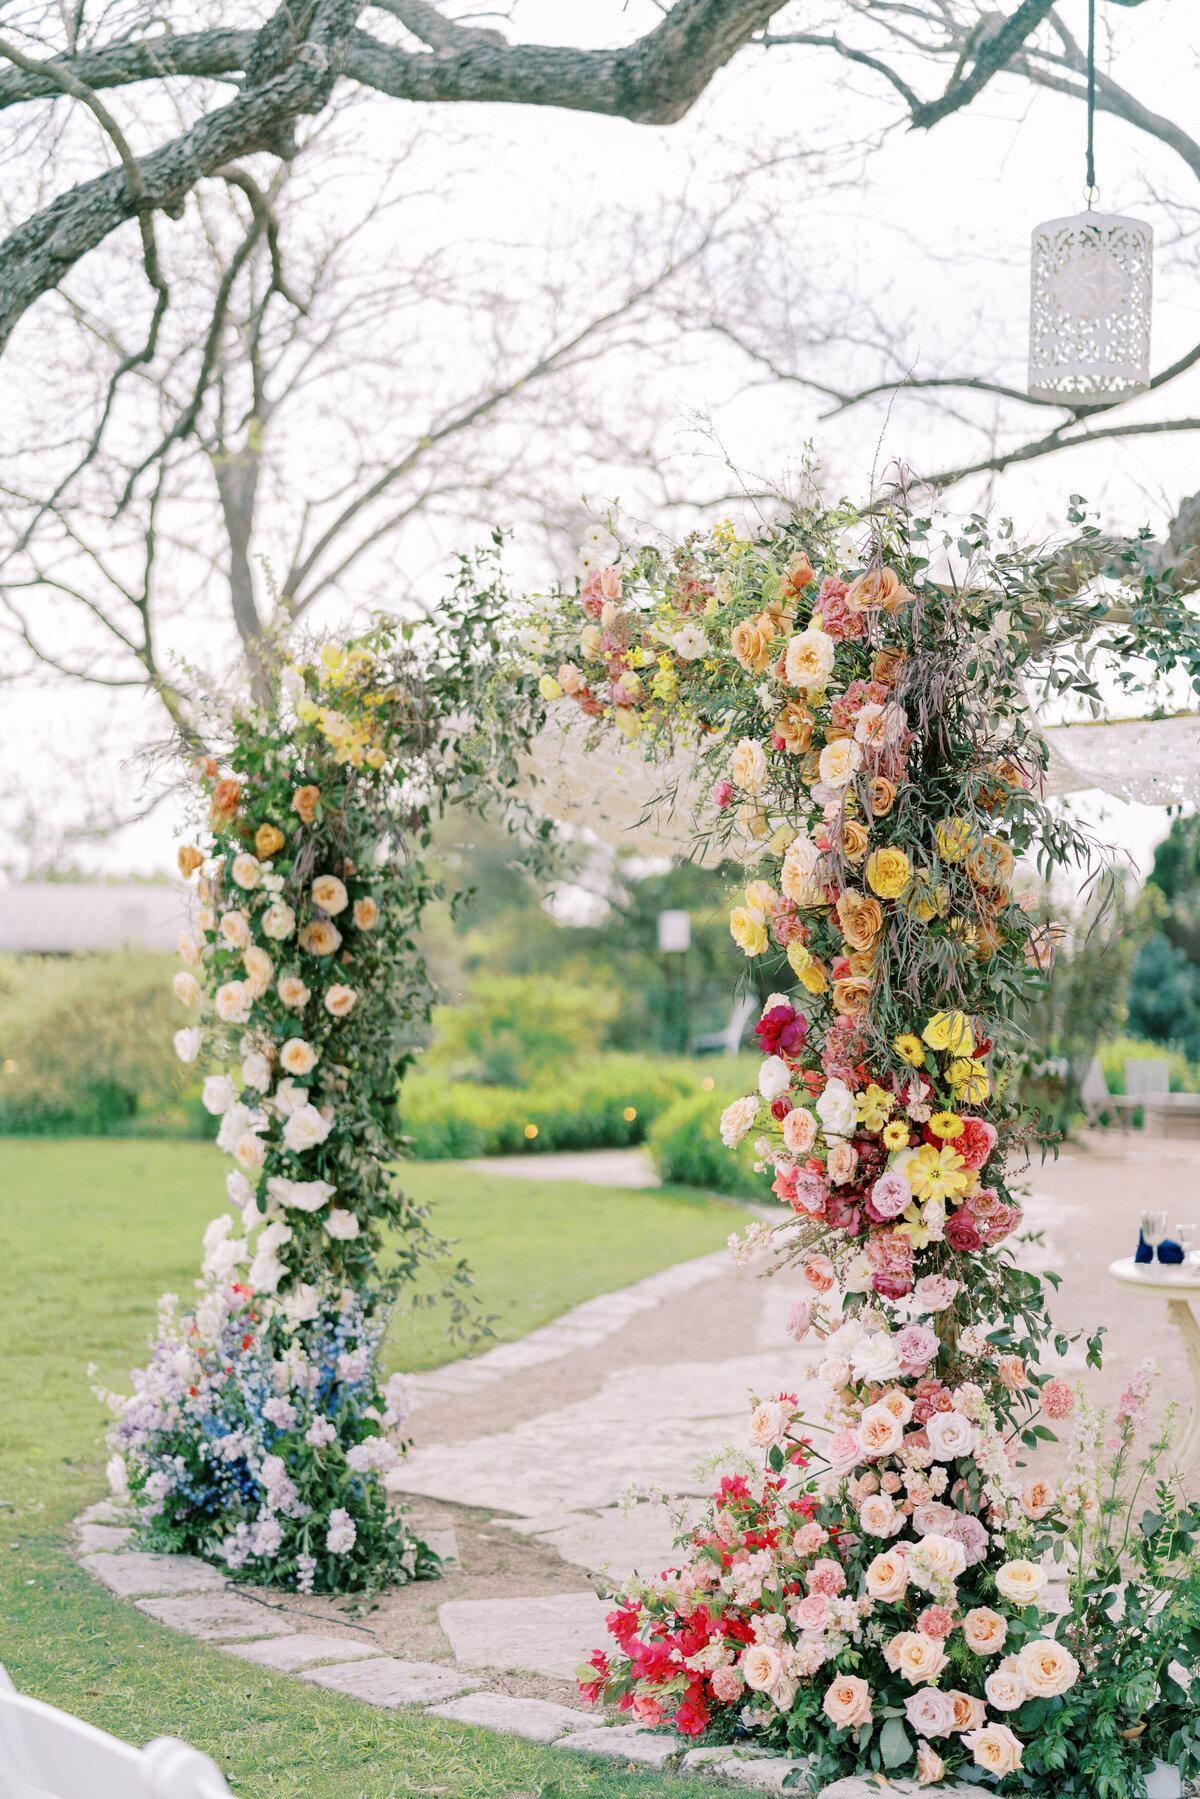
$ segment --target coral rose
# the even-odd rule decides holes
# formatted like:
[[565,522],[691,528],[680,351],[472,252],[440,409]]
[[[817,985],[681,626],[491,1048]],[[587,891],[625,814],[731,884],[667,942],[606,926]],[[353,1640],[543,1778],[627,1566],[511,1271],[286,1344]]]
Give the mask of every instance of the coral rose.
[[757,794],[763,787],[767,774],[767,761],[761,744],[756,739],[742,738],[735,748],[731,761],[731,776],[737,787],[750,794]]
[[1008,1627],[1005,1618],[990,1608],[978,1607],[968,1611],[963,1621],[963,1635],[968,1647],[978,1656],[997,1654],[1003,1649],[1007,1636]]
[[1024,1644],[1016,1658],[1018,1675],[1031,1697],[1056,1697],[1067,1691],[1077,1680],[1080,1672],[1078,1662],[1065,1647],[1050,1639],[1035,1639]]
[[236,812],[241,789],[238,781],[226,778],[217,782],[213,790],[212,803],[212,819],[215,824],[227,823]]
[[342,940],[341,932],[331,923],[321,918],[310,922],[304,926],[299,935],[300,946],[309,953],[323,957],[332,955],[340,947]]
[[1015,1772],[1021,1767],[1022,1745],[1010,1728],[998,1723],[992,1723],[959,1737],[963,1744],[972,1751],[975,1765],[999,1777]]
[[1001,1383],[1008,1391],[1017,1392],[1024,1390],[1030,1385],[1022,1358],[1015,1355],[1005,1355],[998,1358],[996,1364],[996,1374]]
[[1046,1574],[1041,1567],[1027,1560],[1019,1559],[1003,1564],[995,1573],[995,1584],[1001,1595],[1019,1607],[1026,1607],[1037,1603],[1046,1582]]
[[822,1705],[824,1713],[836,1727],[857,1728],[871,1721],[871,1690],[866,1680],[853,1675],[843,1675],[835,1679],[825,1693]]
[[774,721],[773,731],[786,751],[792,754],[800,754],[807,750],[811,743],[814,722],[812,714],[800,700],[793,700],[786,705]]
[[203,859],[201,852],[190,846],[181,846],[177,854],[177,861],[180,872],[183,878],[187,879],[202,865]]
[[946,1666],[948,1658],[940,1640],[927,1636],[923,1631],[905,1633],[905,1640],[897,1651],[897,1671],[913,1686],[936,1679]]
[[904,1556],[885,1550],[875,1557],[866,1570],[865,1580],[867,1595],[876,1601],[894,1603],[903,1598],[908,1586],[907,1570]]
[[255,850],[258,857],[265,860],[274,856],[277,851],[283,848],[286,841],[285,834],[270,822],[261,824],[255,835]]
[[314,823],[316,807],[320,798],[319,788],[314,785],[303,785],[294,792],[291,806],[305,824]]
[[848,888],[839,897],[835,906],[838,923],[846,942],[853,950],[866,951],[872,947],[883,925],[882,910],[877,900],[867,898],[852,888]]
[[870,569],[850,584],[845,597],[846,608],[853,613],[882,609],[890,612],[895,611],[902,602],[910,597],[894,570],[888,568]]
[[819,1293],[827,1293],[833,1288],[835,1277],[833,1265],[828,1256],[813,1253],[807,1256],[800,1270],[807,1284]]
[[867,883],[880,898],[888,900],[897,900],[909,885],[912,877],[911,865],[906,853],[894,847],[887,847],[874,852],[867,860],[865,871]]

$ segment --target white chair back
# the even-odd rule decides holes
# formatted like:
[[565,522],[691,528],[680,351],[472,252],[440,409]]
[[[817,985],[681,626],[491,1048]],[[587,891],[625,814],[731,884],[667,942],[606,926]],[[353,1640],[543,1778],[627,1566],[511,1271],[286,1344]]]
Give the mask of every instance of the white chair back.
[[1170,1088],[1170,1065],[1166,1058],[1128,1058],[1125,1062],[1125,1087],[1127,1096],[1145,1096],[1167,1093]]
[[0,1666],[0,1799],[232,1799],[218,1766],[200,1752],[173,1738],[157,1738],[140,1751],[103,1731],[49,1705],[18,1694],[4,1669]]

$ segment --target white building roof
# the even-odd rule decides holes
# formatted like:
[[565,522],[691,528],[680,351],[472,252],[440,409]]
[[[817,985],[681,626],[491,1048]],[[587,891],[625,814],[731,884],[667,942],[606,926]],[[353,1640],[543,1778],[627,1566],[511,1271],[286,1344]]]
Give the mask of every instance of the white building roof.
[[180,885],[62,883],[19,883],[0,888],[0,953],[46,954],[113,950],[130,947],[175,951],[179,932],[187,922],[189,891]]

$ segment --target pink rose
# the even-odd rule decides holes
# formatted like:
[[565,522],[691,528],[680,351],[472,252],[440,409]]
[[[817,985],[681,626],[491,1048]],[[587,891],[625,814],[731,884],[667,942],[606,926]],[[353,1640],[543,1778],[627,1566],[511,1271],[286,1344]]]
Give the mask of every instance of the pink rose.
[[947,1220],[944,1231],[944,1239],[951,1248],[960,1253],[976,1252],[983,1247],[983,1237],[974,1222],[960,1209]]
[[907,1720],[917,1734],[923,1737],[943,1737],[949,1735],[955,1726],[955,1703],[949,1693],[933,1686],[926,1685],[904,1698]]
[[828,1611],[828,1598],[823,1591],[812,1591],[791,1610],[793,1618],[804,1630],[820,1630],[824,1628]]
[[921,1370],[938,1354],[939,1340],[935,1332],[924,1326],[915,1323],[905,1326],[894,1338],[895,1350],[905,1368],[910,1368],[914,1371]]
[[727,780],[723,779],[717,781],[712,792],[712,798],[715,805],[720,809],[727,809],[733,800],[735,791],[732,783]]
[[954,1148],[963,1158],[964,1168],[969,1171],[981,1171],[996,1145],[998,1134],[996,1127],[988,1121],[973,1117],[963,1119],[964,1130],[954,1139]]
[[913,1527],[919,1536],[945,1534],[946,1527],[952,1522],[955,1516],[954,1509],[939,1502],[929,1502],[915,1507],[912,1517]]
[[793,1195],[790,1201],[794,1210],[803,1211],[811,1216],[818,1217],[824,1213],[829,1192],[823,1180],[818,1175],[798,1173],[794,1183]]
[[810,1301],[801,1300],[794,1303],[788,1314],[785,1326],[785,1331],[788,1337],[795,1341],[801,1341],[810,1328],[812,1316],[812,1306]]
[[811,1254],[806,1259],[801,1270],[804,1280],[819,1294],[824,1294],[830,1291],[835,1283],[835,1272],[831,1260],[826,1256],[819,1254]]
[[783,1119],[782,1134],[784,1143],[790,1154],[798,1157],[807,1155],[815,1142],[817,1131],[817,1123],[813,1113],[802,1107],[796,1107]]
[[857,1433],[852,1429],[845,1427],[836,1432],[832,1437],[825,1452],[829,1461],[832,1473],[839,1478],[854,1468],[860,1459],[861,1453]]
[[937,1312],[947,1309],[952,1303],[962,1283],[940,1274],[923,1275],[916,1283],[912,1293],[916,1310],[923,1312]]
[[880,1222],[889,1221],[901,1215],[912,1201],[912,1190],[907,1180],[899,1174],[889,1171],[879,1176],[870,1191],[868,1214]]
[[1022,1222],[1023,1214],[1019,1208],[1001,1206],[989,1221],[984,1240],[990,1245],[1001,1241],[1007,1236]]

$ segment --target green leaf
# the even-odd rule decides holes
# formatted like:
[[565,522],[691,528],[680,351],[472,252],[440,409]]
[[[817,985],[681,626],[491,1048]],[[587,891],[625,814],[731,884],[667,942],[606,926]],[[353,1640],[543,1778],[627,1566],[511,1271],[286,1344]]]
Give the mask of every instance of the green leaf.
[[910,1759],[914,1753],[913,1745],[900,1719],[891,1716],[884,1724],[880,1736],[879,1745],[885,1767],[892,1768],[900,1765]]

